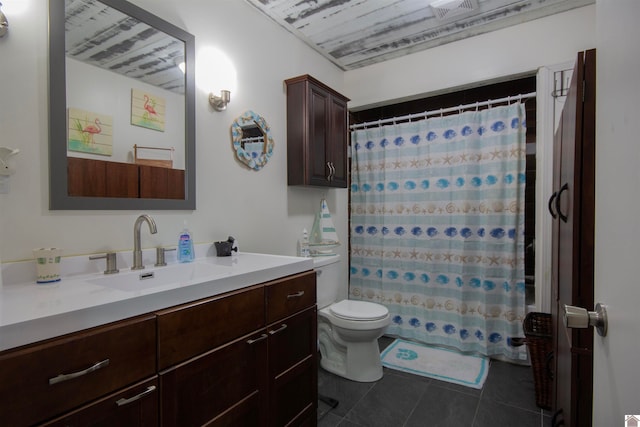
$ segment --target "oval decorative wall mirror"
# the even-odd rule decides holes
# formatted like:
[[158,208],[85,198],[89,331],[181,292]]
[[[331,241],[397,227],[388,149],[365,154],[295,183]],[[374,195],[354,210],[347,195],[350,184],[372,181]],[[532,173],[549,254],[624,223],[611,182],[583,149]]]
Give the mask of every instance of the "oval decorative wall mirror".
[[266,165],[273,153],[274,143],[269,126],[264,118],[254,112],[249,110],[244,113],[235,120],[231,126],[232,142],[238,160],[250,168],[257,171]]

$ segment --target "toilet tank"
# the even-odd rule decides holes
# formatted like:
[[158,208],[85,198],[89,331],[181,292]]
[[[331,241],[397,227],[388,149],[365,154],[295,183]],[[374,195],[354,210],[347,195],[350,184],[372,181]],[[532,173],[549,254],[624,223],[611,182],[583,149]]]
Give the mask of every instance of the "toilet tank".
[[331,304],[337,300],[341,285],[347,286],[345,284],[341,284],[339,279],[340,259],[340,255],[334,255],[330,256],[313,257],[314,267],[317,273],[317,305],[319,310]]

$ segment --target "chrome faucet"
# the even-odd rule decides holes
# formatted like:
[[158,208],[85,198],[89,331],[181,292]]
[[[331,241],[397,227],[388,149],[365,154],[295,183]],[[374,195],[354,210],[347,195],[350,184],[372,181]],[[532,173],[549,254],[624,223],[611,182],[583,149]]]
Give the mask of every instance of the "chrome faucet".
[[152,217],[146,214],[144,214],[139,216],[136,220],[134,224],[134,239],[133,262],[133,266],[130,268],[133,270],[145,269],[142,261],[141,238],[140,231],[142,223],[146,221],[149,227],[151,234],[156,234],[157,232],[156,224]]

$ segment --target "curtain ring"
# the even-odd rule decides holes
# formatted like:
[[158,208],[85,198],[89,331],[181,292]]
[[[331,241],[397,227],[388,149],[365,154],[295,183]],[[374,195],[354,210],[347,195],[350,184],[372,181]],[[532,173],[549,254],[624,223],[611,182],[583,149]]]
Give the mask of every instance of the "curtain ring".
[[440,108],[440,118],[443,118],[443,108]]
[[475,106],[475,111],[478,112],[479,110],[479,103],[480,102],[476,101]]
[[511,98],[509,95],[507,98],[507,102],[510,107],[511,104]]
[[492,107],[491,100],[490,98],[487,102],[488,108],[491,109]]

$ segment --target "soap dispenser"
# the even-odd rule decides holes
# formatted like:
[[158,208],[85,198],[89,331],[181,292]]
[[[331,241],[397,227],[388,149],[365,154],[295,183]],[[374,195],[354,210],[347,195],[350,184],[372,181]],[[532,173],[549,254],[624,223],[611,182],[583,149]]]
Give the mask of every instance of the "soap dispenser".
[[184,224],[184,228],[180,234],[178,240],[177,257],[179,262],[182,263],[192,262],[195,258],[194,251],[194,246],[191,234],[187,227],[187,222],[185,219]]

